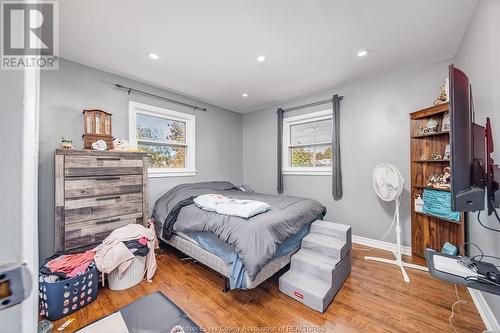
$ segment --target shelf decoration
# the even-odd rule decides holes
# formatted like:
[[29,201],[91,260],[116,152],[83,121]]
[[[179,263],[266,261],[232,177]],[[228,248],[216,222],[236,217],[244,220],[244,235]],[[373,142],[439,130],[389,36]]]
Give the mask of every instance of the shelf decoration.
[[83,133],[84,147],[86,149],[92,149],[92,144],[98,142],[96,141],[101,140],[106,143],[106,147],[108,148],[113,146],[112,129],[112,123],[111,118],[112,114],[105,111],[96,109],[90,110],[83,110],[84,118],[84,135]]
[[420,194],[418,194],[414,201],[414,208],[415,212],[423,212],[423,208],[424,202]]
[[443,115],[441,126],[441,131],[449,131],[450,129],[450,116],[449,112],[445,112]]
[[424,134],[430,134],[437,133],[438,129],[438,121],[432,118],[429,118],[424,129]]
[[73,149],[73,142],[70,138],[64,137],[62,137],[61,140],[61,148],[66,149]]
[[433,153],[432,156],[432,160],[439,160],[443,159],[442,155],[438,153]]
[[451,149],[450,144],[447,144],[445,147],[445,151],[443,157],[444,160],[449,160],[451,157]]
[[433,103],[435,105],[437,105],[445,103],[449,101],[449,79],[447,78],[444,83],[440,86],[440,93]]
[[449,167],[445,167],[442,174],[438,173],[434,173],[429,176],[426,183],[426,187],[432,187],[430,188],[449,190],[451,186],[450,182],[451,178],[451,168]]

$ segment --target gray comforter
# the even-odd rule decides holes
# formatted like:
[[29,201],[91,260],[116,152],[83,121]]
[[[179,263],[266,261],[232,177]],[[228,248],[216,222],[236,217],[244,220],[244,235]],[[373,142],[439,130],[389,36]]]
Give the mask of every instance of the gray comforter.
[[187,232],[193,232],[210,231],[235,248],[247,271],[249,277],[253,280],[262,267],[272,259],[278,246],[285,240],[299,231],[304,225],[309,224],[317,218],[322,218],[326,212],[326,208],[315,200],[282,195],[269,195],[239,191],[233,184],[227,182],[207,182],[177,185],[156,201],[153,213],[156,223],[163,225],[168,214],[179,202],[190,197],[211,193],[216,193],[231,198],[256,200],[268,203],[272,208],[268,211],[248,219],[220,214],[203,210],[193,204],[182,208],[173,227],[174,231]]

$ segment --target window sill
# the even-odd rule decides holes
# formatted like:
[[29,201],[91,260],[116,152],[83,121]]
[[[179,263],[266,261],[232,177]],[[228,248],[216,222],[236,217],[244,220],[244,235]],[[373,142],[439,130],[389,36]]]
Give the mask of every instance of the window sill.
[[187,170],[183,169],[179,170],[165,170],[151,169],[152,168],[148,169],[148,178],[158,178],[177,177],[181,177],[196,176],[197,172],[196,170]]
[[283,170],[283,175],[302,175],[321,176],[330,176],[332,175],[332,171],[330,170]]

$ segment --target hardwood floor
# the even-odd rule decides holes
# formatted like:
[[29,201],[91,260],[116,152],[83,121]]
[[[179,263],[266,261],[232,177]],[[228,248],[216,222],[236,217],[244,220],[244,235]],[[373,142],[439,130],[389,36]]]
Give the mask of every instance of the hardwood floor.
[[[408,270],[411,281],[408,285],[403,282],[398,268],[366,261],[362,258],[367,254],[391,258],[389,252],[379,250],[363,251],[362,246],[355,244],[353,251],[353,267],[350,275],[326,312],[322,314],[314,311],[279,292],[278,281],[279,273],[255,289],[247,291],[237,290],[222,294],[223,277],[200,264],[181,260],[182,254],[171,248],[157,256],[158,270],[151,284],[145,281],[125,291],[112,291],[105,287],[100,289],[98,299],[90,305],[75,313],[54,323],[55,330],[68,319],[76,318],[64,332],[71,332],[114,311],[151,292],[161,291],[180,307],[200,326],[211,332],[229,332],[232,327],[263,328],[254,332],[393,332],[454,332],[448,321],[452,305],[456,300],[454,285],[446,284],[434,279],[426,272]],[[458,287],[459,297],[467,301],[465,305],[458,304],[455,308],[455,316],[453,322],[457,332],[482,332],[485,328],[466,288]],[[418,258],[406,258],[412,262],[423,265],[423,260]]]

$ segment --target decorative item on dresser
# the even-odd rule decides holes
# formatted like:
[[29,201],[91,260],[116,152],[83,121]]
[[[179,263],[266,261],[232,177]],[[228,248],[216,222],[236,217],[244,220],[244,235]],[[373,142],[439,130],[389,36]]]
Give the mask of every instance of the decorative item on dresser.
[[55,245],[56,251],[71,252],[92,247],[103,240],[112,230],[131,223],[145,223],[147,219],[147,154],[138,152],[73,150],[57,149],[55,153]]
[[[425,258],[425,248],[432,248],[438,252],[446,242],[453,244],[461,249],[461,254],[463,254],[462,244],[466,241],[466,222],[464,213],[459,213],[458,221],[426,213],[426,209],[420,210],[415,208],[427,205],[415,205],[415,199],[426,201],[424,190],[431,194],[429,190],[442,191],[443,197],[448,196],[450,191],[449,178],[453,170],[449,169],[450,163],[449,155],[450,149],[449,103],[442,103],[410,114],[411,148],[411,190],[412,210],[411,214],[412,254]],[[430,122],[432,130],[421,130],[427,128]],[[449,207],[442,207],[443,210],[450,211]],[[432,198],[429,194],[426,198]],[[441,130],[435,131],[436,127]],[[438,204],[430,202],[427,204]],[[451,205],[451,196],[449,200]]]
[[83,110],[84,118],[84,132],[83,136],[84,146],[85,149],[89,149],[93,148],[91,145],[99,140],[105,141],[107,150],[113,147],[112,129],[112,125],[111,118],[112,114],[101,110],[94,109],[92,110]]

